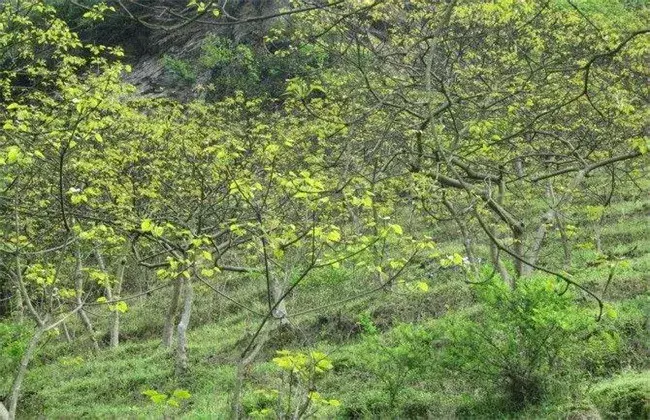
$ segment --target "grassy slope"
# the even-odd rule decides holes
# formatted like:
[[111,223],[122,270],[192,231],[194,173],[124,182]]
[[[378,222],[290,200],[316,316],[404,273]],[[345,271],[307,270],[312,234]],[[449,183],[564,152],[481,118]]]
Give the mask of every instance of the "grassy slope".
[[[162,326],[163,310],[168,291],[163,290],[133,306],[123,321],[123,344],[115,351],[105,350],[93,357],[82,342],[70,346],[53,338],[40,352],[28,373],[22,405],[22,416],[29,417],[41,414],[52,418],[95,417],[158,417],[163,413],[140,393],[150,388],[165,392],[186,387],[193,395],[182,409],[167,413],[192,418],[224,418],[227,412],[229,393],[234,381],[234,364],[243,345],[242,339],[255,327],[256,320],[218,298],[208,289],[199,285],[189,340],[191,363],[191,375],[183,382],[174,378],[173,358],[160,347],[158,336]],[[385,398],[385,386],[376,376],[349,367],[349,361],[363,353],[364,340],[358,320],[364,316],[382,331],[387,331],[400,322],[425,322],[450,310],[468,308],[471,304],[471,293],[466,285],[452,275],[431,280],[429,293],[414,295],[381,294],[373,297],[373,303],[358,301],[320,315],[307,315],[294,320],[296,328],[294,332],[272,340],[252,370],[247,385],[249,391],[267,386],[277,376],[270,361],[274,350],[309,346],[321,349],[330,355],[336,368],[320,386],[323,395],[340,399],[345,407],[354,407]],[[650,199],[614,203],[602,234],[605,249],[621,252],[636,247],[628,265],[619,270],[605,298],[612,302],[634,301],[644,310],[650,310]],[[289,307],[295,311],[307,308],[363,290],[367,282],[353,273],[331,270],[314,277],[292,297]],[[422,377],[422,385],[411,386],[401,398],[409,416],[425,415],[450,416],[465,401],[454,389],[454,378],[431,390]],[[594,254],[592,250],[576,251],[574,263],[578,278],[596,290],[602,290],[608,274],[607,267],[587,267]],[[224,287],[246,302],[261,302],[260,293],[252,282],[232,281]],[[549,404],[526,411],[523,417],[559,417],[564,408]],[[650,381],[649,372],[638,375],[638,381]],[[446,249],[458,248],[456,243],[441,244]],[[254,404],[250,391],[244,402]]]

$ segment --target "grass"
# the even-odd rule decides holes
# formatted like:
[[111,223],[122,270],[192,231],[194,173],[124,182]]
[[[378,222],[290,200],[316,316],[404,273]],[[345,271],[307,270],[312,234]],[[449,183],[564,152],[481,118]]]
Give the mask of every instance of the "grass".
[[[169,289],[163,289],[140,301],[132,302],[122,321],[122,343],[118,349],[92,354],[83,342],[67,343],[54,336],[41,348],[28,373],[20,406],[20,417],[75,418],[158,418],[165,414],[175,417],[198,419],[226,418],[239,355],[260,319],[234,305],[198,283],[189,339],[190,371],[186,377],[178,378],[174,372],[173,354],[159,344]],[[248,374],[243,404],[252,410],[260,400],[254,391],[279,384],[278,369],[270,362],[276,350],[316,348],[331,356],[335,369],[319,383],[319,393],[342,402],[338,418],[376,417],[378,413],[390,413],[401,418],[454,417],[480,414],[489,417],[504,414],[476,406],[477,401],[490,401],[494,396],[484,389],[474,387],[474,394],[466,393],[473,386],[460,377],[433,378],[433,372],[420,372],[404,383],[392,408],[384,375],[399,377],[408,374],[398,364],[391,368],[391,358],[365,330],[372,324],[382,340],[388,340],[400,324],[424,325],[447,314],[473,313],[474,294],[460,272],[442,271],[427,278],[426,269],[409,272],[408,280],[426,279],[430,287],[428,293],[418,293],[394,287],[392,291],[293,318],[292,331],[272,338]],[[603,247],[614,254],[634,249],[625,262],[616,260],[618,266],[604,297],[619,313],[614,326],[629,335],[636,356],[608,362],[616,369],[624,369],[626,364],[642,370],[609,378],[596,375],[572,396],[557,396],[512,416],[523,418],[587,418],[591,415],[616,416],[627,390],[642,396],[648,389],[648,360],[643,360],[643,353],[650,355],[650,348],[639,323],[650,311],[650,244],[648,211],[650,200],[613,203],[602,233]],[[351,269],[327,268],[309,276],[286,301],[291,313],[299,313],[362,292],[376,283]],[[609,264],[592,264],[597,256],[593,248],[574,251],[574,274],[576,280],[601,293],[608,281]],[[252,308],[263,312],[264,304],[260,290],[264,279],[242,279],[225,276],[216,287]],[[146,388],[168,393],[179,388],[187,389],[193,395],[185,405],[167,412],[151,403],[142,393]],[[364,363],[369,352],[386,358],[388,372]],[[443,254],[462,251],[450,233],[449,241],[439,244]],[[107,314],[96,310],[95,323],[101,330],[106,331]],[[77,320],[71,320],[69,328],[84,337]],[[576,243],[589,239],[589,233],[575,239]],[[585,301],[587,307],[597,308],[592,301]]]

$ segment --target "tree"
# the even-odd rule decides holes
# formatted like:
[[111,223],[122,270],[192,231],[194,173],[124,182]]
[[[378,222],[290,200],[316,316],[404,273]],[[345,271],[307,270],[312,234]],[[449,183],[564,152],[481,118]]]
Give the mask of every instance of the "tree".
[[[389,126],[375,155],[387,152],[394,164],[385,171],[404,180],[401,187],[418,203],[425,216],[447,214],[465,228],[465,236],[477,225],[492,246],[492,259],[502,278],[515,287],[517,278],[538,269],[550,226],[558,227],[566,240],[566,212],[575,196],[602,167],[629,172],[628,160],[640,159],[648,148],[642,121],[647,118],[642,91],[643,67],[642,52],[647,44],[646,11],[640,10],[623,23],[598,12],[588,12],[572,2],[501,1],[493,2],[367,2],[363,12],[351,6],[347,15],[313,14],[304,17],[303,29],[318,39],[331,56],[346,64],[302,82],[307,86],[316,85],[326,94],[325,100],[304,98],[305,111],[323,119],[354,114],[343,123],[350,129],[373,124],[375,114]],[[546,197],[547,208],[532,210],[525,205],[532,197]],[[505,256],[511,258],[514,273],[502,263]],[[566,263],[570,263],[570,250],[566,241]]]

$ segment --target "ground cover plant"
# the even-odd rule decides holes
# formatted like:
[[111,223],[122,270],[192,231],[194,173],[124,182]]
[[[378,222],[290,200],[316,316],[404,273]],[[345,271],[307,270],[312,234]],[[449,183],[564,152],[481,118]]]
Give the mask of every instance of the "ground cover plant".
[[23,0],[0,3],[0,418],[68,418],[644,418],[650,416],[650,197],[648,109],[649,8],[644,2],[585,0],[409,0],[253,2],[52,1]]

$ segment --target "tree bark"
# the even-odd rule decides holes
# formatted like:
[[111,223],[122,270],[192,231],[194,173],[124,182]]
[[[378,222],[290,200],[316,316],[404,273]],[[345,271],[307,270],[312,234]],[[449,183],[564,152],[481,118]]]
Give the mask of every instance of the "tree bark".
[[260,338],[258,342],[250,353],[250,354],[242,358],[238,364],[237,367],[236,377],[231,399],[231,409],[230,420],[238,420],[244,418],[243,408],[241,404],[241,395],[245,378],[249,367],[265,344],[268,338],[268,334],[264,333]]
[[456,223],[461,233],[466,254],[470,264],[471,269],[477,272],[476,261],[473,250],[471,239],[466,225],[460,217],[455,209],[451,203],[447,199],[443,192],[443,204],[447,209]]
[[[542,247],[544,241],[546,237],[548,226],[554,218],[554,210],[548,210],[542,217],[539,225],[533,237],[533,242],[531,248],[531,254],[528,258],[528,261],[534,264],[536,264],[540,254]],[[527,275],[531,273],[533,269],[530,265],[524,265],[522,275]]]
[[572,264],[572,249],[569,236],[566,231],[565,225],[561,215],[557,211],[554,214],[556,225],[559,230],[560,236],[562,241],[562,245],[564,254],[564,269],[566,270],[570,268]]
[[[120,317],[120,311],[114,311],[110,333],[110,348],[117,348],[119,345]],[[122,258],[120,262],[120,266],[118,270],[117,280],[113,294],[114,298],[119,300],[121,293],[124,276],[125,269],[126,265],[126,259]]]
[[186,336],[187,330],[189,326],[192,306],[193,298],[193,288],[191,279],[187,279],[184,283],[184,298],[183,309],[180,321],[177,328],[178,333],[177,346],[177,374],[181,375],[187,372],[188,366],[187,338]]
[[16,312],[17,312],[16,319],[19,324],[22,324],[24,320],[24,314],[25,310],[23,302],[23,297],[21,292],[20,287],[17,283],[14,289],[15,290]]
[[8,416],[9,420],[14,420],[16,415],[17,405],[22,385],[27,369],[28,365],[32,358],[39,342],[46,328],[42,325],[37,327],[37,328],[29,343],[27,348],[21,359],[20,364],[13,383],[8,402],[9,404]]
[[62,324],[62,330],[63,328],[64,336],[67,343],[72,342],[72,336],[71,336],[68,328],[66,323],[64,321]]
[[163,336],[162,340],[163,346],[167,348],[171,348],[173,340],[174,326],[177,313],[178,306],[180,299],[181,286],[183,281],[180,276],[174,281],[170,305],[167,312],[165,323],[163,331]]
[[[286,306],[284,300],[282,300],[273,311],[273,316],[281,322],[279,323],[283,326],[289,325],[289,321],[287,313]],[[272,284],[272,289],[271,293],[273,297],[273,301],[274,303],[281,299],[284,294],[284,289],[283,284],[274,277]]]
[[0,403],[0,420],[9,420],[9,413],[5,406],[1,401]]
[[[493,261],[499,272],[504,282],[513,290],[516,288],[516,284],[515,277],[510,274],[501,260],[499,250],[495,244],[491,242],[491,254]],[[507,224],[511,230],[514,240],[517,241],[523,234],[521,224],[519,222],[500,216]],[[498,185],[498,192],[496,200],[496,204],[500,208],[503,204],[505,193],[505,182],[502,178]],[[518,261],[515,259],[515,272],[519,273]],[[515,252],[520,255],[516,248]],[[517,242],[515,242],[515,246],[517,249]],[[496,234],[493,236],[497,237]]]
[[490,251],[491,259],[493,264],[496,268],[503,281],[513,290],[515,286],[515,283],[507,269],[503,263],[500,257],[498,248],[495,243],[490,242]]
[[[83,306],[83,301],[82,297],[83,293],[82,260],[81,253],[79,246],[77,244],[76,250],[77,268],[76,266],[75,276],[76,302],[79,307]],[[87,316],[83,308],[78,311],[79,317],[86,329],[90,337],[93,349],[96,353],[100,351],[99,343],[96,338],[93,326],[88,316]]]

